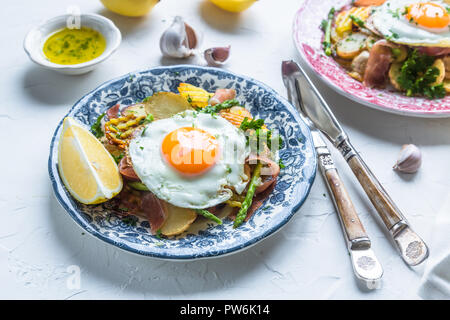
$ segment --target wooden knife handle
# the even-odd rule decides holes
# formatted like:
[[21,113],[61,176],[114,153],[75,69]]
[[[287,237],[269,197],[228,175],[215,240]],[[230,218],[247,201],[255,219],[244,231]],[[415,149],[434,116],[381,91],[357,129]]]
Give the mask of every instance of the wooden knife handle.
[[400,211],[377,179],[367,166],[360,156],[355,151],[355,154],[348,158],[347,161],[351,169],[357,178],[386,226],[390,230],[396,224],[401,221],[405,220],[405,219]]
[[336,169],[329,169],[324,172],[325,176],[327,180],[328,186],[333,196],[341,222],[344,228],[347,235],[349,241],[355,240],[359,238],[368,238],[367,234],[359,218],[355,208],[345,187]]

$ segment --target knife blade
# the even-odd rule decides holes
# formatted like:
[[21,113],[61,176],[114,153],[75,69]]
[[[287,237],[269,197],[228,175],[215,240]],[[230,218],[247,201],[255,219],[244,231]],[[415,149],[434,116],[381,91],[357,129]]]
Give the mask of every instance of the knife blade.
[[319,130],[315,128],[314,124],[302,113],[302,99],[295,74],[290,66],[291,61],[284,61],[282,65],[282,71],[283,81],[286,87],[288,95],[288,100],[296,107],[305,123],[309,126],[316,151],[318,159],[318,164],[334,203],[345,238],[347,242],[347,247],[351,257],[352,267],[357,278],[365,284],[368,289],[375,289],[380,287],[383,270],[371,247],[371,242],[360,220],[347,191],[339,175],[327,146]]
[[311,121],[330,141],[341,153],[363,188],[389,232],[401,256],[406,263],[411,266],[417,265],[426,260],[429,254],[429,249],[425,243],[412,229],[406,219],[381,184],[370,170],[354,147],[350,142],[349,138],[335,117],[327,103],[300,65],[292,61],[290,66],[295,72],[302,100],[302,111]]

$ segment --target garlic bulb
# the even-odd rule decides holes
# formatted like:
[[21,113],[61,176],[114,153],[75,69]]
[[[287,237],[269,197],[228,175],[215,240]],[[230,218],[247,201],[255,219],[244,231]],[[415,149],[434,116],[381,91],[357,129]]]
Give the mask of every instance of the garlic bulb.
[[195,49],[199,48],[201,37],[191,26],[184,22],[183,18],[180,16],[176,16],[170,27],[163,33],[160,39],[160,48],[163,55],[176,58],[185,58],[195,54]]
[[214,66],[219,66],[224,64],[228,59],[230,55],[230,46],[226,46],[228,47],[215,47],[208,49],[204,51],[204,57],[208,64]]
[[393,168],[398,171],[405,173],[413,173],[417,172],[421,165],[422,159],[422,155],[420,149],[416,146],[412,144],[406,144],[408,145],[403,145],[401,150],[397,161]]

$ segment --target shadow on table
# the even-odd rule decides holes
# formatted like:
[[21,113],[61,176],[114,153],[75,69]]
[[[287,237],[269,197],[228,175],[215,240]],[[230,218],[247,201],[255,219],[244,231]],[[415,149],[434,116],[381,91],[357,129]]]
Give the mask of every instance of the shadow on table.
[[86,81],[89,81],[91,72],[95,72],[95,70],[86,74],[74,76],[72,75],[66,75],[34,65],[30,65],[23,75],[22,84],[25,94],[29,95],[32,99],[37,101],[43,104],[51,106],[65,104],[71,104],[86,93]]
[[242,20],[242,14],[236,13],[228,12],[219,8],[207,0],[203,0],[199,5],[199,13],[202,18],[209,26],[222,32],[234,34],[240,33],[240,27]]
[[80,228],[76,227],[75,223],[59,204],[53,195],[49,203],[49,218],[53,225],[54,233],[61,246],[65,248],[71,257],[71,263],[77,264],[81,269],[83,282],[83,273],[105,282],[114,287],[132,294],[140,295],[150,299],[156,295],[160,298],[182,298],[199,293],[206,293],[218,290],[226,290],[228,286],[234,286],[249,274],[262,267],[266,255],[270,255],[277,247],[281,241],[279,233],[243,252],[218,258],[195,261],[164,261],[141,256],[124,251],[105,243],[89,234]]
[[[151,12],[147,15],[142,17],[128,17],[120,15],[106,9],[107,8],[102,8],[97,11],[97,14],[101,15],[113,21],[116,26],[118,27],[121,32],[122,36],[124,39],[135,32],[141,29],[142,30],[143,25],[152,21],[151,17],[152,13]],[[152,28],[149,25],[148,28]]]

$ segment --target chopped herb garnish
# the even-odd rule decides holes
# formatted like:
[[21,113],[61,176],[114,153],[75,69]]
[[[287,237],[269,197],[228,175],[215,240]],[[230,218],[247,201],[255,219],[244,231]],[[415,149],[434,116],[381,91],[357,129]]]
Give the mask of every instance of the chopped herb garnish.
[[112,154],[113,159],[114,159],[117,164],[120,163],[121,160],[124,156],[124,154],[122,153],[117,156],[115,156]]
[[141,136],[143,136],[148,127],[144,127],[144,129],[142,131]]
[[132,226],[136,226],[137,219],[132,217],[133,216],[127,216],[123,218],[122,217],[121,221],[126,224]]
[[245,117],[240,126],[240,130],[241,129],[245,131],[249,129],[260,129],[262,128],[264,124],[264,120],[262,119],[253,119],[249,121],[247,117]]
[[365,24],[364,21],[357,17],[353,15],[351,15],[349,16],[352,21],[361,28],[364,28]]
[[146,124],[150,123],[154,121],[154,118],[152,114],[149,114],[145,117],[147,118],[142,119],[139,123],[140,125],[145,124]]
[[101,124],[101,120],[102,120],[106,113],[103,113],[97,118],[95,122],[91,127],[91,132],[98,138],[104,137],[102,136],[104,135]]
[[436,57],[434,57],[419,53],[416,49],[411,51],[410,52],[408,58],[403,64],[400,70],[400,74],[397,81],[401,88],[406,91],[406,96],[423,95],[430,99],[443,98],[446,94],[445,90],[442,84],[436,85],[433,84],[439,75],[439,69],[433,66]]

